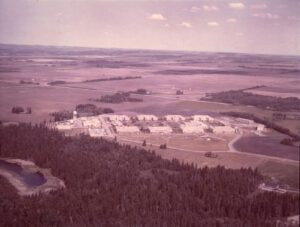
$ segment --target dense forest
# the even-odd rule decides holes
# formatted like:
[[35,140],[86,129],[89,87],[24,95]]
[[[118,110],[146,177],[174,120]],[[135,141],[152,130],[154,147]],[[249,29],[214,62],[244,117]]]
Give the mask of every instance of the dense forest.
[[49,114],[52,118],[53,116],[53,120],[56,122],[57,121],[61,121],[68,120],[73,118],[73,112],[71,111],[65,110],[61,110],[63,111],[53,112]]
[[258,107],[263,109],[267,109],[279,111],[300,111],[300,99],[293,97],[284,98],[278,97],[267,96],[249,93],[242,90],[229,90],[231,91],[226,91],[215,93],[206,94],[208,95],[200,100],[228,103],[239,105],[249,105]]
[[105,95],[100,97],[102,98],[98,99],[89,99],[92,101],[107,103],[115,103],[132,102],[142,102],[143,100],[144,99],[137,98],[133,98],[129,95],[131,95],[131,92],[117,92],[117,93],[110,95]]
[[34,161],[41,168],[51,168],[54,175],[65,181],[66,188],[46,194],[42,194],[20,198],[12,186],[8,184],[6,179],[0,178],[0,225],[5,226],[170,226],[259,226],[275,226],[276,220],[290,215],[299,213],[299,196],[290,194],[278,194],[271,192],[259,193],[255,190],[263,178],[258,171],[249,168],[237,170],[227,169],[223,167],[209,168],[197,168],[192,164],[184,164],[176,160],[165,160],[149,151],[127,145],[121,145],[114,141],[93,138],[83,135],[75,137],[67,137],[55,130],[49,129],[42,125],[21,124],[17,126],[0,126],[1,157],[7,157],[25,159]]

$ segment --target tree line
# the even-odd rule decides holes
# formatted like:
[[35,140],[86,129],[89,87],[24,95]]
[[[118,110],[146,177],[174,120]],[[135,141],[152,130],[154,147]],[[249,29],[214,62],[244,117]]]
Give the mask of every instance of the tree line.
[[86,83],[91,82],[97,82],[106,81],[119,80],[123,80],[136,79],[140,79],[143,77],[139,76],[128,76],[124,77],[115,77],[105,78],[101,78],[88,80],[82,81]]
[[88,114],[92,116],[94,116],[102,114],[114,113],[114,110],[110,108],[105,107],[107,108],[97,107],[96,105],[92,104],[80,104],[76,105],[75,109],[79,115],[82,114]]
[[131,92],[118,92],[111,95],[105,95],[100,97],[102,98],[98,99],[89,99],[92,101],[107,103],[115,103],[132,102],[141,102],[144,100],[139,98],[134,98],[130,96],[131,94]]
[[228,103],[238,105],[249,105],[258,107],[264,109],[279,111],[300,111],[300,99],[293,97],[282,98],[280,97],[267,96],[249,93],[250,92],[244,92],[244,90],[232,90],[228,91],[224,91],[215,93],[210,93],[206,95],[206,97],[200,99],[203,100],[208,101]]

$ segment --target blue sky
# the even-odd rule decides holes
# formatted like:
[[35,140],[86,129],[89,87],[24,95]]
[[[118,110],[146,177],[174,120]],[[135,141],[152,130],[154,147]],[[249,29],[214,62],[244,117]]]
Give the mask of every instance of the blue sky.
[[55,45],[124,48],[147,49],[182,50],[224,52],[233,52],[300,55],[300,0],[219,0],[177,1],[173,0],[157,1],[138,0],[134,1],[70,0],[0,0],[0,43]]

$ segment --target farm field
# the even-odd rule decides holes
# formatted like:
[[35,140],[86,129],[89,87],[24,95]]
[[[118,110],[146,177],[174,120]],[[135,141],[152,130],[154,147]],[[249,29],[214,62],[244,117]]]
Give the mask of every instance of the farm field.
[[[13,47],[8,45],[0,45],[0,85],[1,91],[0,118],[7,121],[29,120],[29,116],[21,115],[17,117],[9,113],[14,105],[32,106],[33,114],[31,119],[37,122],[49,118],[47,114],[50,111],[59,111],[63,108],[71,111],[77,103],[88,102],[90,98],[98,98],[102,95],[114,93],[118,91],[133,91],[139,88],[143,88],[152,92],[151,97],[142,97],[146,100],[142,103],[128,103],[115,106],[116,111],[149,111],[149,109],[157,109],[169,105],[167,111],[176,111],[176,105],[181,110],[193,110],[200,108],[202,112],[212,112],[239,109],[256,113],[260,116],[269,116],[270,112],[248,107],[235,107],[222,105],[219,109],[217,104],[196,103],[188,101],[197,101],[207,93],[233,89],[234,90],[255,86],[264,85],[273,92],[277,91],[281,94],[285,92],[295,96],[300,93],[296,85],[300,83],[297,68],[300,62],[299,58],[295,57],[265,56],[255,56],[244,54],[202,53],[184,52],[119,50],[83,48],[70,48],[25,47],[19,46],[13,52]],[[111,78],[116,77],[142,77],[137,79],[90,82],[82,82],[88,80]],[[63,81],[67,83],[55,86],[49,86],[48,82]],[[177,90],[181,90],[185,93],[180,96],[175,95]],[[20,84],[20,80],[39,84]],[[255,67],[256,64],[261,64],[265,62],[263,67]],[[278,91],[278,87],[285,88]],[[103,105],[101,102],[96,105]]]

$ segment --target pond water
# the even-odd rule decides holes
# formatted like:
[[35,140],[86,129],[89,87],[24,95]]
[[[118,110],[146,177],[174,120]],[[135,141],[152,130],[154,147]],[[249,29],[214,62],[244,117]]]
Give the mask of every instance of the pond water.
[[23,180],[25,184],[29,185],[28,186],[33,188],[41,185],[45,183],[46,181],[42,174],[38,173],[31,173],[23,171],[22,167],[16,164],[10,163],[0,160],[0,168],[1,168],[19,175]]

